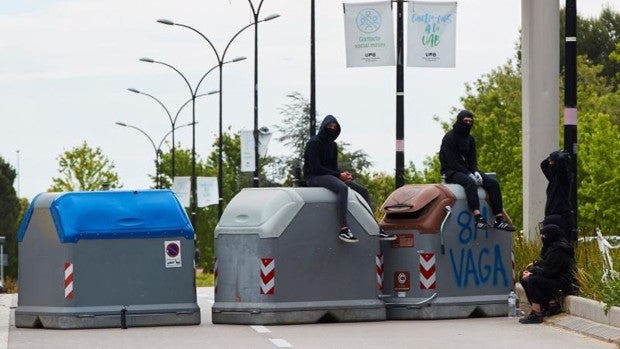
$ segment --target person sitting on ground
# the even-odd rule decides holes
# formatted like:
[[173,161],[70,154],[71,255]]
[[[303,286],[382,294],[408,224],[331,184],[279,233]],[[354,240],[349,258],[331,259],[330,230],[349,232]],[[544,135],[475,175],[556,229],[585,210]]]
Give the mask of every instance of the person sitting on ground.
[[[357,242],[358,238],[353,235],[347,222],[348,189],[351,188],[362,196],[370,206],[371,203],[368,190],[361,185],[355,182],[350,172],[339,169],[338,164],[338,149],[335,141],[341,132],[341,126],[333,115],[327,115],[323,120],[317,135],[313,136],[307,143],[305,147],[303,171],[307,187],[323,187],[337,194],[337,214],[340,226],[339,238],[346,242]],[[396,239],[395,235],[387,234],[380,228],[379,235],[379,239],[391,241]]]
[[452,129],[445,134],[442,140],[439,155],[441,167],[441,173],[445,178],[447,183],[455,183],[464,187],[468,206],[475,218],[475,225],[477,229],[489,229],[489,225],[481,213],[478,195],[478,187],[482,187],[489,193],[492,211],[495,216],[494,228],[507,231],[515,231],[515,227],[504,216],[502,197],[499,183],[493,178],[478,170],[475,139],[470,134],[474,121],[474,116],[469,110],[462,110],[458,114]]
[[564,291],[572,290],[575,267],[574,251],[573,247],[564,237],[564,233],[558,225],[548,224],[541,229],[540,234],[543,246],[541,252],[541,259],[530,264],[522,274],[521,281],[531,307],[531,313],[518,321],[524,324],[535,324],[542,323],[545,316],[556,315],[559,311],[557,303],[552,309],[549,302]]

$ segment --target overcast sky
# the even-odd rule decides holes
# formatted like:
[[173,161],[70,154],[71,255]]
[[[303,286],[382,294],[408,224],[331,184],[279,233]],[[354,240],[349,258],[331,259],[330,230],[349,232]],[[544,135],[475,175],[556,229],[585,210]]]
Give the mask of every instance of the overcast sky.
[[[148,97],[128,92],[126,88],[132,87],[157,97],[174,114],[190,96],[187,86],[177,74],[161,65],[138,62],[139,57],[148,57],[174,65],[195,85],[201,76],[217,63],[211,49],[201,37],[185,28],[161,25],[155,20],[165,18],[194,27],[206,35],[221,52],[233,35],[253,20],[247,0],[153,0],[147,1],[111,0],[1,0],[0,8],[0,155],[20,172],[15,186],[20,196],[30,199],[51,186],[53,177],[58,176],[58,156],[85,141],[92,147],[99,147],[114,164],[125,189],[144,189],[152,185],[147,175],[154,174],[154,150],[147,138],[135,130],[114,125],[117,120],[142,128],[157,144],[171,127],[164,109]],[[521,0],[460,0],[457,11],[456,68],[405,68],[405,162],[413,161],[419,168],[424,158],[437,152],[443,132],[432,116],[448,121],[452,107],[460,108],[459,98],[464,95],[465,83],[472,82],[514,57],[521,20]],[[368,154],[375,171],[393,172],[395,165],[395,67],[346,68],[342,1],[315,0],[317,29],[316,43],[317,105],[320,120],[325,114],[334,114],[344,128],[339,140],[351,143],[351,150],[362,149]],[[285,95],[295,91],[309,98],[309,0],[264,0],[260,15],[280,14],[280,18],[259,25],[259,126],[272,127],[281,122],[280,108],[289,101]],[[253,127],[253,31],[250,27],[231,44],[226,59],[246,55],[248,60],[225,65],[223,79],[223,125],[235,132]],[[198,100],[196,114],[197,154],[204,159],[210,150],[218,129],[217,94]],[[577,0],[579,15],[591,17],[599,14],[605,4],[620,11],[619,1],[597,0]],[[176,138],[183,148],[191,148],[191,127],[176,131]],[[215,70],[201,86],[199,94],[218,89],[217,74]],[[275,155],[288,154],[282,145],[271,142],[268,153]],[[191,111],[189,107],[180,115],[178,124],[191,123]]]

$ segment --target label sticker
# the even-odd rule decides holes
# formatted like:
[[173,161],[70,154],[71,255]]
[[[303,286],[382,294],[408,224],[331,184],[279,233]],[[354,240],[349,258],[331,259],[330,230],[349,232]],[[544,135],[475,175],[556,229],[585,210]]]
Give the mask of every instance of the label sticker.
[[179,239],[174,241],[164,241],[165,261],[165,267],[169,268],[182,267],[181,254],[181,245]]
[[407,271],[395,271],[394,274],[394,291],[399,292],[405,291],[409,291],[410,289],[410,273]]

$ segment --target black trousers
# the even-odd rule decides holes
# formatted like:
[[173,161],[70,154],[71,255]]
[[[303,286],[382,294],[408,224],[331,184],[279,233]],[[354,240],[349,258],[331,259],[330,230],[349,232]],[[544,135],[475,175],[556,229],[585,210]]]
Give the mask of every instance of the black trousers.
[[569,291],[566,284],[562,280],[546,278],[541,276],[534,275],[530,275],[527,281],[521,279],[521,283],[524,289],[530,303],[537,303],[544,307],[548,306],[550,300],[554,298],[555,295],[559,295],[561,290],[566,292]]
[[[469,209],[472,211],[481,209],[477,191],[478,187],[475,181],[466,174],[461,172],[455,172],[453,175],[446,179],[447,182],[461,185],[464,188]],[[482,187],[486,190],[490,197],[493,214],[496,215],[503,212],[503,205],[500,187],[498,182],[491,177],[481,172],[481,176],[483,179],[483,183]]]
[[308,187],[323,187],[337,194],[337,213],[339,222],[341,227],[348,226],[346,219],[348,194],[348,188],[352,189],[361,195],[368,204],[371,206],[368,189],[353,181],[345,182],[331,175],[323,175],[306,178],[306,183]]

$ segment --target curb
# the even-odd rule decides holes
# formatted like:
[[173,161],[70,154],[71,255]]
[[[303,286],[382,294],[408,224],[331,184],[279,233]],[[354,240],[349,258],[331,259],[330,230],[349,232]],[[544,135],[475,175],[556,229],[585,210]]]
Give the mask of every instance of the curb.
[[[620,344],[620,307],[613,307],[605,314],[605,305],[604,303],[581,297],[575,296],[566,296],[563,303],[563,309],[565,313],[545,318],[545,323],[553,325],[604,341]],[[529,313],[530,307],[524,290],[521,284],[517,283],[515,288],[520,300],[521,309],[527,310],[526,313]]]

